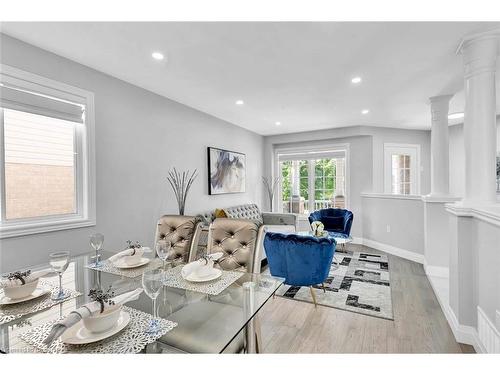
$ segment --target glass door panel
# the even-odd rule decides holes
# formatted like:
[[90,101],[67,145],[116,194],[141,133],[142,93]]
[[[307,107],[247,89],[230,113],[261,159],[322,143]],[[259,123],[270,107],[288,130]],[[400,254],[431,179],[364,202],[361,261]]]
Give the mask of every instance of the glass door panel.
[[320,159],[306,159],[288,160],[280,161],[279,165],[281,180],[281,190],[282,212],[291,213],[307,216],[312,212],[320,209],[333,207],[338,208],[345,208],[346,204],[345,193],[346,189],[345,184],[345,158],[324,158]]

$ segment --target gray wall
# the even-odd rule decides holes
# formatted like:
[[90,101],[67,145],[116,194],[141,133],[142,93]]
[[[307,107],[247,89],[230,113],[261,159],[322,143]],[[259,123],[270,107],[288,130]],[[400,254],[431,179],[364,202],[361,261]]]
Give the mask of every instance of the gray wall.
[[371,197],[363,197],[363,238],[418,254],[424,255],[424,236],[423,203],[421,199],[403,199]]
[[[271,136],[265,137],[265,170],[267,175],[271,174],[274,150],[278,148],[293,145],[350,143],[350,208],[354,213],[355,217],[352,230],[352,235],[369,239],[423,255],[423,207],[421,201],[405,201],[382,198],[369,198],[361,197],[361,193],[383,193],[384,155],[383,143],[400,143],[419,144],[421,148],[421,194],[428,194],[430,190],[430,131],[416,130],[406,130],[378,127],[355,126],[351,127]],[[392,226],[391,232],[387,233],[386,228],[387,224]]]
[[[263,137],[221,120],[66,59],[4,35],[0,34],[1,49],[0,61],[8,65],[94,92],[95,96],[97,208],[97,226],[0,240],[0,271],[47,261],[48,252],[59,250],[69,250],[74,254],[89,251],[88,238],[92,232],[102,232],[105,236],[105,248],[114,251],[122,249],[127,238],[151,245],[156,221],[163,213],[176,213],[177,208],[172,194],[165,178],[168,170],[174,166],[181,169],[196,169],[200,172],[188,198],[186,214],[195,214],[204,210],[249,202],[262,203],[261,172],[263,168]],[[247,157],[247,180],[246,193],[215,196],[209,196],[207,192],[207,169],[206,146],[214,146],[245,153]]]

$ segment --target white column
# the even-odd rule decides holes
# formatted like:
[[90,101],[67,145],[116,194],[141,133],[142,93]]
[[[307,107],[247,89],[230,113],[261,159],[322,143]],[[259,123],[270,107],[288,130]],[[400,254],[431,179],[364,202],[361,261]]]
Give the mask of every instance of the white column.
[[464,135],[466,164],[465,169],[466,182],[464,202],[496,202],[496,113],[495,80],[496,61],[498,53],[498,34],[484,34],[465,39],[460,47],[463,57],[465,72],[465,104]]
[[441,197],[446,197],[449,193],[449,140],[448,117],[449,105],[452,95],[442,95],[430,97],[431,115],[432,122],[431,131],[431,189],[430,196]]
[[299,165],[299,161],[293,159],[292,164],[292,195],[295,196],[300,196],[300,176]]

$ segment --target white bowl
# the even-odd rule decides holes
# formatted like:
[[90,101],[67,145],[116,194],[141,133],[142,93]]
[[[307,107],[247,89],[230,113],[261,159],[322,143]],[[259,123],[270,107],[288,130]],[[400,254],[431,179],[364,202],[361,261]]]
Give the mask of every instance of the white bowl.
[[19,299],[24,298],[32,294],[35,290],[38,284],[39,280],[40,279],[36,279],[23,285],[19,285],[15,286],[7,287],[4,288],[4,292],[5,296],[11,299]]
[[98,313],[97,315],[85,318],[82,321],[85,328],[89,331],[93,333],[98,333],[106,331],[112,328],[116,323],[120,315],[121,311],[121,305],[109,308],[102,313]]

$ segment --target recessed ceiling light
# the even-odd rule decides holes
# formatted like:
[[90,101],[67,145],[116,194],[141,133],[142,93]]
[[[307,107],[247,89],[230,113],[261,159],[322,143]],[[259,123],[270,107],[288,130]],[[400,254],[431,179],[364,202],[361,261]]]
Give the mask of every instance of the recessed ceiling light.
[[162,53],[158,52],[154,52],[153,51],[152,56],[155,60],[162,60],[164,59],[164,55]]
[[234,103],[237,105],[243,105],[244,103],[244,101],[242,100],[238,100]]
[[362,78],[360,77],[355,77],[351,79],[351,82],[355,84],[357,84],[361,82],[362,80]]
[[448,119],[459,119],[464,117],[464,113],[462,112],[455,112],[457,113],[452,113],[448,115]]
[[278,121],[276,122],[275,123],[276,126],[280,126],[281,124],[282,123]]
[[365,115],[369,113],[370,112],[369,109],[364,109],[360,112],[364,115]]

